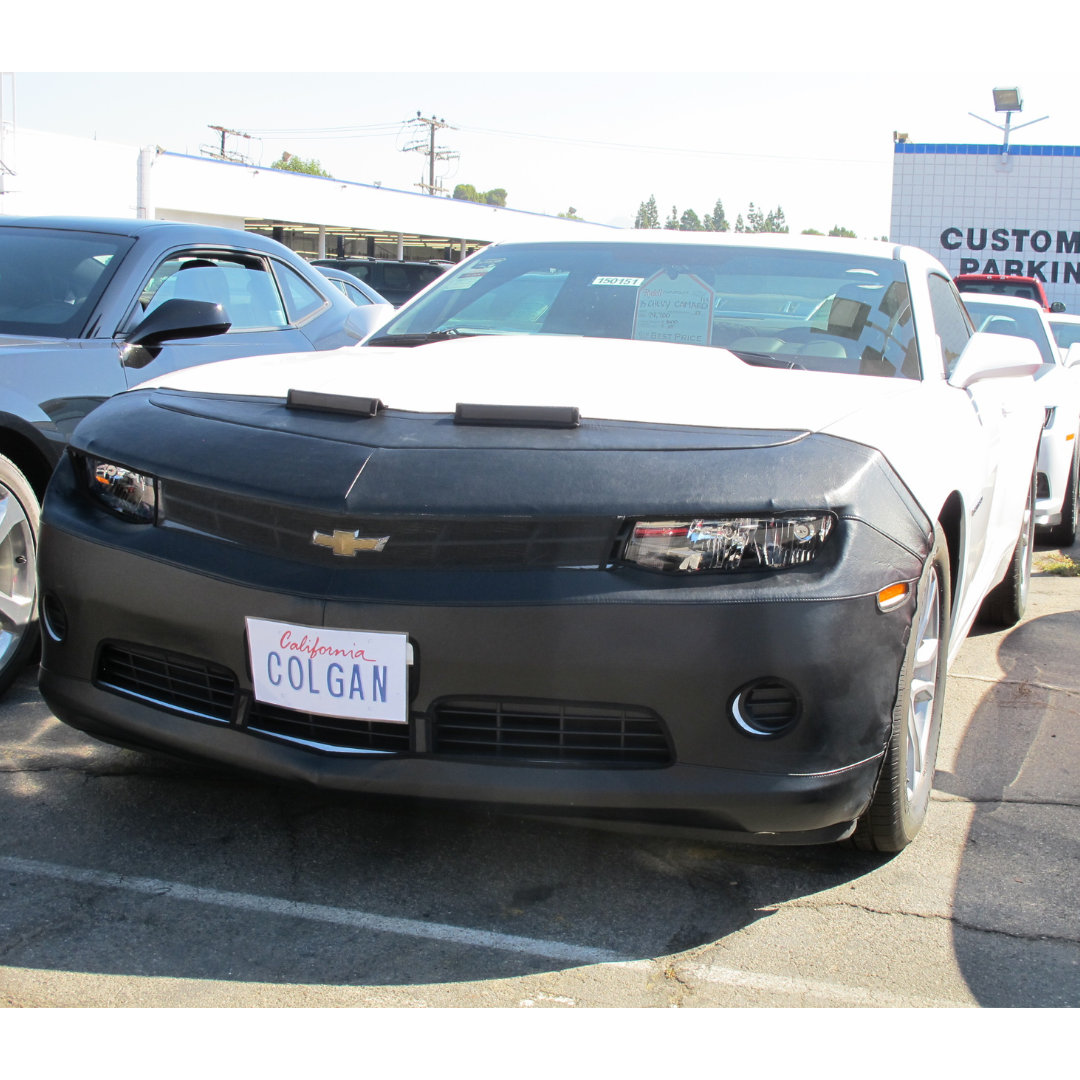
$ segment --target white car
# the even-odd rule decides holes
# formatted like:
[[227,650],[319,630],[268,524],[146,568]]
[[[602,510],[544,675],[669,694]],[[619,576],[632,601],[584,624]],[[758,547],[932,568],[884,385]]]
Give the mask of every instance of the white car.
[[1073,345],[1080,344],[1080,316],[1060,313],[1050,313],[1047,318],[1058,347],[1064,356]]
[[994,334],[1030,339],[1037,345],[1044,364],[1035,377],[1037,389],[1046,411],[1046,418],[1040,446],[1035,523],[1045,531],[1046,539],[1064,548],[1075,544],[1078,521],[1078,487],[1080,476],[1080,348],[1061,351],[1051,320],[1064,318],[1060,315],[1048,315],[1040,305],[1031,300],[1008,296],[984,296],[966,293],[963,298],[976,329]]
[[78,428],[45,498],[39,567],[45,628],[40,689],[57,717],[92,734],[341,791],[501,804],[566,815],[708,828],[733,841],[816,844],[853,836],[862,847],[895,852],[912,840],[927,814],[948,666],[976,617],[1007,626],[1022,617],[1030,574],[1036,462],[1044,414],[1032,377],[1043,365],[1032,341],[975,332],[945,268],[922,251],[890,244],[794,237],[626,231],[600,241],[495,244],[447,273],[360,346],[330,356],[286,355],[221,363],[164,376],[102,404]]

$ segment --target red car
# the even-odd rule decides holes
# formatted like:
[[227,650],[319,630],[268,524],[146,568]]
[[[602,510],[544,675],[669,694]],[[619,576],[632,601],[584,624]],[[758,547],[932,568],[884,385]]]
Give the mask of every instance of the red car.
[[1035,301],[1045,310],[1049,312],[1060,313],[1065,311],[1065,305],[1059,302],[1051,304],[1048,300],[1042,283],[1038,278],[1012,275],[976,274],[965,274],[955,277],[954,281],[959,292],[1006,295],[1018,297]]

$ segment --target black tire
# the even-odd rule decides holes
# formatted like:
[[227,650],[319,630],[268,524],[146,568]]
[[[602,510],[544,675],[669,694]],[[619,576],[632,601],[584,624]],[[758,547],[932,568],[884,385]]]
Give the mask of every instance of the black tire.
[[1060,549],[1071,548],[1076,541],[1078,509],[1078,487],[1080,483],[1080,440],[1074,440],[1074,450],[1066,494],[1062,506],[1060,524],[1050,527],[1046,532],[1046,539],[1053,545]]
[[1030,581],[1034,543],[1034,526],[1036,478],[1033,472],[1024,522],[1005,577],[985,598],[980,608],[979,620],[986,624],[1005,628],[1013,626],[1021,620],[1025,611]]
[[40,515],[39,503],[24,475],[10,459],[0,454],[0,696],[21,673],[38,644],[38,619],[36,597],[36,562]]
[[[918,584],[915,609],[899,680],[897,696],[886,753],[871,802],[857,823],[851,842],[863,850],[894,853],[903,849],[916,837],[926,818],[932,786],[944,703],[951,608],[951,581],[948,548],[940,526],[935,527],[935,543]],[[936,666],[932,678],[927,679],[925,644],[936,634]],[[927,703],[925,685],[933,685],[933,698]],[[918,726],[918,716],[923,717],[923,728]],[[918,655],[920,644],[924,646],[923,656]],[[926,634],[919,633],[925,624]],[[909,728],[915,743],[909,739]]]

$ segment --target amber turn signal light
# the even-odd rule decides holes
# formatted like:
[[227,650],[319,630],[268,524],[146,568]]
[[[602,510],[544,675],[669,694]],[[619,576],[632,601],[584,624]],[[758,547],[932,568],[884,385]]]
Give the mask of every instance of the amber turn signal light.
[[906,583],[902,582],[890,585],[878,592],[877,597],[877,604],[881,611],[891,611],[901,606],[908,596],[910,586]]

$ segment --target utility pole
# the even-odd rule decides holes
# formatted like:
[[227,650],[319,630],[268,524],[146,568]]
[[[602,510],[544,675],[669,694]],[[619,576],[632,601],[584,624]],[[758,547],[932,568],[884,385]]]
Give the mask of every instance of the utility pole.
[[219,132],[220,136],[220,148],[207,145],[200,146],[200,151],[206,156],[214,157],[224,161],[230,161],[245,164],[250,163],[250,157],[242,153],[226,150],[226,136],[232,136],[250,140],[251,136],[246,133],[218,125],[208,125],[209,129]]
[[422,126],[428,127],[428,132],[401,148],[405,152],[414,151],[424,154],[428,159],[428,178],[426,183],[422,181],[415,185],[429,195],[444,194],[446,189],[436,182],[435,169],[437,161],[449,161],[459,159],[459,154],[443,146],[436,147],[436,131],[442,129],[457,130],[454,126],[447,124],[445,119],[438,119],[433,116],[425,119],[418,110],[416,117],[406,122],[417,130]]

